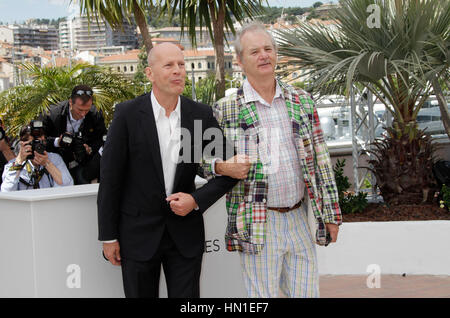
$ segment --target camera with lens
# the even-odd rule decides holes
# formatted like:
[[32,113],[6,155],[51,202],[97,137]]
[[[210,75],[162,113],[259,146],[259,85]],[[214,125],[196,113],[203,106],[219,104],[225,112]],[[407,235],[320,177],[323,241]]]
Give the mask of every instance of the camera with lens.
[[87,155],[85,146],[83,145],[86,143],[80,131],[79,133],[73,134],[67,132],[62,135],[60,142],[60,147],[68,149],[73,152],[74,158],[76,162],[81,163],[85,161]]
[[41,121],[36,120],[31,122],[30,127],[29,125],[30,135],[34,138],[31,142],[32,149],[32,153],[26,158],[31,160],[34,159],[34,151],[35,151],[40,154],[44,154],[46,147],[46,141],[44,140],[40,140],[39,138],[46,133],[44,133],[44,129],[43,122]]

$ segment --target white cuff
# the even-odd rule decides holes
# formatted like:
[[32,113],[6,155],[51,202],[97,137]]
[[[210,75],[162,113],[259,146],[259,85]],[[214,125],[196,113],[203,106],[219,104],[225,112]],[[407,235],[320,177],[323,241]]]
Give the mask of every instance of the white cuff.
[[56,138],[55,138],[54,142],[54,146],[57,147],[59,147],[59,144],[58,146],[60,138],[58,137]]
[[211,169],[213,174],[216,176],[221,176],[221,175],[216,173],[215,169],[215,165],[218,160],[221,160],[218,162],[222,162],[223,160],[219,158],[214,158],[212,161],[211,165],[212,165]]
[[106,241],[101,241],[104,243],[113,243],[119,241],[116,239],[112,240]]

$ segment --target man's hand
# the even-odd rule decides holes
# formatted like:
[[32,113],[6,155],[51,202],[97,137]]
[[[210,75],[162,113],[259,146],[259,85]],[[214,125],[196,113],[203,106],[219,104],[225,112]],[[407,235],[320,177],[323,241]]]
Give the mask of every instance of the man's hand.
[[117,242],[107,243],[103,243],[103,252],[105,256],[113,265],[120,266],[121,264],[120,249],[119,242],[115,241]]
[[339,228],[339,226],[335,224],[329,223],[325,223],[327,232],[329,232],[331,237],[331,243],[335,243],[337,240]]
[[197,203],[196,203],[194,198],[189,194],[180,192],[171,195],[166,198],[166,200],[170,202],[170,207],[174,213],[180,216],[185,216],[197,207]]
[[248,175],[248,172],[250,168],[250,158],[246,155],[239,154],[225,161],[221,162],[216,162],[215,169],[216,173],[221,175],[228,176],[235,179],[246,179]]
[[34,159],[33,161],[37,164],[44,167],[50,162],[48,158],[48,154],[45,150],[43,155],[35,151],[34,152]]
[[20,148],[19,153],[16,159],[16,163],[19,164],[23,164],[27,157],[32,154],[32,149],[31,142],[26,142],[20,141],[19,144],[20,144]]
[[87,154],[90,155],[91,155],[92,151],[92,149],[89,145],[85,144],[82,145],[85,147],[86,151]]

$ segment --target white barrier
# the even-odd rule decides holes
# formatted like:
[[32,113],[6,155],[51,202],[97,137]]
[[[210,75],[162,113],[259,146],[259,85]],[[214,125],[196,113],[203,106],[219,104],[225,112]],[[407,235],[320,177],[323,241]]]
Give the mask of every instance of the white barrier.
[[[98,185],[83,185],[63,188],[32,190],[7,193],[0,193],[0,257],[0,297],[124,297],[120,267],[113,266],[104,260],[101,254],[101,244],[97,239],[98,233],[96,204]],[[238,254],[226,252],[224,244],[224,236],[226,220],[225,198],[218,201],[204,214],[206,249],[203,259],[201,282],[201,297],[245,297],[245,291],[241,276]],[[167,296],[163,274],[161,284],[161,297]]]
[[[0,194],[0,265],[0,297],[123,297],[121,270],[105,261],[101,254],[101,244],[97,239],[97,219],[96,204],[98,185],[85,185],[62,188],[34,190]],[[382,274],[415,274],[450,275],[450,255],[448,247],[450,240],[450,221],[411,221],[407,222],[378,222],[346,223],[341,226],[338,243],[325,247],[318,247],[319,270],[321,274],[365,274],[369,264],[379,264]],[[201,280],[201,297],[246,297],[241,274],[238,254],[227,252],[224,245],[224,235],[226,223],[225,199],[221,198],[205,214],[206,251],[204,255]],[[162,280],[161,297],[166,296],[165,284]]]
[[366,275],[370,264],[378,264],[382,274],[401,274],[405,273],[415,275],[450,275],[450,220],[437,220],[435,221],[402,221],[380,222],[366,222],[344,223],[340,228],[338,242],[327,247],[318,247],[319,270],[320,274],[329,274],[340,275],[351,274]]

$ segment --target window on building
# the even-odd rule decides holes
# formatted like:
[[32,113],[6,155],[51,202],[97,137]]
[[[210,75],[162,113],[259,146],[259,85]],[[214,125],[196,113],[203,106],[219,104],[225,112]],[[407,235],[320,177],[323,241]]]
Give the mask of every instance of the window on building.
[[124,72],[127,72],[127,67],[125,65],[123,68]]
[[191,69],[195,69],[195,64],[193,63],[191,63]]
[[212,63],[212,69],[216,68],[215,67],[215,63],[213,61]]
[[211,67],[211,65],[209,61],[207,64],[208,65],[208,69],[212,68]]
[[201,69],[202,67],[201,63],[199,62],[198,64],[198,68]]
[[134,67],[132,66],[130,66],[130,71],[133,72],[134,71]]
[[118,72],[120,72],[120,66],[118,66],[117,69]]

